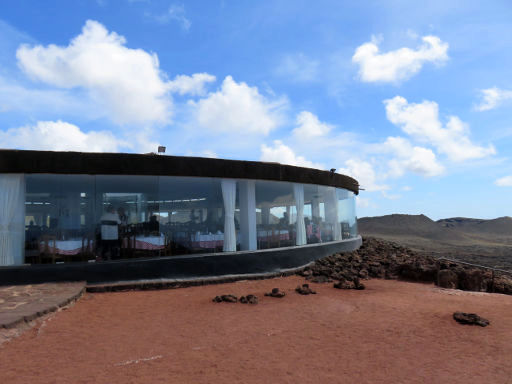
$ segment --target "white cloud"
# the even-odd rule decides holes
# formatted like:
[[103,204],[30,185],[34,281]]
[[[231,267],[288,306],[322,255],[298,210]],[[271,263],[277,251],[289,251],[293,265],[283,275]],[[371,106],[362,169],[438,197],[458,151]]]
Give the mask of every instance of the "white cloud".
[[436,176],[441,174],[444,172],[444,168],[437,160],[435,155],[432,150],[417,146],[412,146],[408,140],[400,137],[388,137],[382,147],[393,154],[394,158],[388,161],[389,171],[389,175],[393,177],[399,177],[404,175],[406,171],[408,171],[428,177]]
[[416,40],[420,37],[419,36],[414,30],[410,29],[408,29],[405,34],[411,39]]
[[382,196],[387,199],[392,200],[396,200],[401,198],[402,196],[399,194],[391,194],[386,191],[382,191]]
[[503,187],[512,187],[512,174],[511,176],[507,176],[500,178],[495,181],[495,185]]
[[292,149],[279,140],[275,140],[273,143],[273,147],[268,146],[264,144],[261,147],[261,156],[259,160],[269,162],[276,162],[284,164],[299,166],[313,168],[321,169],[324,167],[320,164],[314,163],[305,159],[303,156],[296,155]]
[[35,125],[9,129],[6,131],[0,131],[0,142],[2,147],[9,148],[36,150],[69,151],[94,152],[118,152],[120,147],[128,147],[126,142],[116,139],[112,133],[107,131],[95,131],[85,132],[81,131],[79,127],[69,123],[61,121],[40,121]]
[[369,199],[365,198],[363,198],[358,195],[357,197],[356,195],[356,204],[357,208],[366,208],[370,207],[371,204]]
[[484,147],[473,144],[469,138],[469,130],[466,124],[461,121],[457,116],[450,116],[444,127],[439,118],[438,104],[430,101],[424,101],[419,104],[411,103],[410,105],[404,97],[397,96],[392,99],[384,100],[388,120],[399,127],[406,133],[420,142],[428,143],[436,147],[439,152],[444,154],[450,159],[458,162],[485,157],[496,153],[495,148],[491,145]]
[[497,108],[506,101],[512,99],[512,90],[505,90],[495,87],[487,89],[481,90],[482,100],[480,104],[475,107],[479,111],[485,111]]
[[202,127],[212,131],[223,132],[235,132],[239,134],[259,134],[266,135],[271,131],[281,124],[283,118],[282,111],[287,105],[287,99],[281,98],[271,100],[260,94],[256,87],[250,87],[244,82],[237,83],[231,76],[227,76],[222,83],[221,89],[216,92],[209,93],[207,97],[195,102],[189,102],[195,109],[197,123]]
[[176,76],[174,80],[169,83],[169,88],[171,92],[175,92],[181,95],[187,94],[199,96],[202,96],[206,94],[206,84],[211,83],[216,81],[216,77],[207,73],[197,73],[190,76],[184,75],[180,75]]
[[412,189],[412,187],[408,186],[404,186],[403,185],[402,190],[408,192],[406,191],[411,191]]
[[28,87],[24,84],[16,82],[16,80],[0,76],[0,112],[9,112],[13,111],[27,113],[31,115],[37,113],[65,115],[72,115],[87,116],[88,118],[95,119],[101,117],[103,113],[84,101],[82,98],[68,90],[57,89],[40,89]]
[[156,21],[161,24],[167,24],[172,21],[178,22],[181,27],[184,31],[188,31],[191,26],[191,22],[186,16],[184,5],[180,4],[174,4],[169,7],[167,11],[161,14],[155,15],[149,13],[146,15],[152,17]]
[[335,127],[329,124],[320,122],[316,115],[308,111],[301,111],[297,116],[296,121],[297,127],[293,130],[293,134],[302,139],[307,139],[313,137],[325,136]]
[[311,82],[318,79],[319,62],[309,58],[302,53],[292,54],[284,56],[278,65],[275,71],[276,75],[287,78],[295,82]]
[[371,163],[365,161],[354,159],[350,159],[345,161],[345,167],[339,168],[337,173],[344,174],[350,176],[354,178],[358,181],[360,186],[365,190],[369,192],[378,191],[383,191],[389,189],[389,186],[383,184],[379,184],[378,182],[376,173]]
[[130,143],[130,147],[134,150],[139,153],[156,153],[158,149],[158,146],[162,144],[154,140],[154,138],[156,135],[152,127],[145,127],[131,132],[127,132],[126,135],[134,139]]
[[215,152],[211,150],[204,150],[201,152],[201,156],[203,157],[210,158],[218,158],[218,154]]
[[85,88],[100,105],[104,105],[115,122],[120,124],[165,122],[169,121],[172,102],[168,94],[169,87],[164,74],[160,70],[157,56],[140,49],[130,49],[125,46],[126,41],[124,37],[109,31],[101,24],[95,21],[88,20],[82,29],[82,33],[73,39],[67,47],[52,45],[45,46],[39,45],[34,46],[22,45],[17,52],[17,57],[20,68],[33,79],[62,88]]
[[423,36],[423,44],[416,49],[411,49],[406,47],[384,53],[379,53],[378,40],[372,37],[372,41],[365,43],[357,48],[351,60],[360,66],[359,71],[360,79],[365,82],[385,82],[396,83],[408,79],[421,70],[424,63],[429,62],[437,64],[441,64],[448,60],[448,43],[444,42],[436,36]]

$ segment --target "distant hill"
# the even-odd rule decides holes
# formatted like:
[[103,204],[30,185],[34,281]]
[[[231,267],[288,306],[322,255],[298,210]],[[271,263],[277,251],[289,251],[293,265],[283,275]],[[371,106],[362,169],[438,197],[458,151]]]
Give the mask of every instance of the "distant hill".
[[512,269],[512,217],[505,217],[489,220],[458,217],[434,221],[424,215],[393,214],[376,217],[365,217],[358,219],[358,230],[361,235],[377,237],[397,242],[419,251],[434,255],[452,257],[492,266],[507,265]]
[[431,240],[444,241],[465,241],[463,234],[439,223],[432,220],[424,215],[415,215],[393,214],[379,217],[367,217],[358,219],[358,228],[360,233],[364,235],[380,235],[397,236],[418,237]]
[[483,234],[512,236],[512,218],[507,216],[489,220],[469,218],[464,218],[460,217],[443,219],[437,221],[441,226],[457,229],[466,232]]

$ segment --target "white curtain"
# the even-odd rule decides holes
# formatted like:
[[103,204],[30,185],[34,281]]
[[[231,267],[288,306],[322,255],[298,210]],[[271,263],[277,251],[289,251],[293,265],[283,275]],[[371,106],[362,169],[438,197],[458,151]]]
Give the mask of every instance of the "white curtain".
[[333,240],[337,241],[342,239],[341,232],[341,226],[339,218],[338,208],[338,199],[336,189],[335,187],[327,187],[328,189],[326,199],[326,217],[328,222],[332,225],[333,235]]
[[304,218],[304,188],[302,184],[294,184],[293,187],[294,197],[296,205],[297,214],[296,223],[296,245],[303,245],[307,243],[306,232]]
[[235,211],[236,197],[236,181],[229,179],[222,179],[221,182],[222,192],[224,204],[224,210],[225,214],[224,223],[224,237],[223,252],[231,252],[236,251],[236,235],[234,215]]
[[17,265],[23,264],[24,255],[25,229],[25,179],[23,174],[0,174],[0,266]]

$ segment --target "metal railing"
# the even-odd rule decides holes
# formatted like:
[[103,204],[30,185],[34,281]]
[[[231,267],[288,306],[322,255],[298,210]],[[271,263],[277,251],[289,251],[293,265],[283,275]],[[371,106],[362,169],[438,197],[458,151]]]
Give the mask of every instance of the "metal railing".
[[440,257],[436,259],[439,260],[444,260],[458,264],[461,264],[475,267],[492,271],[491,286],[491,292],[495,291],[494,283],[496,272],[508,274],[512,276],[512,270],[506,270],[495,267],[485,266],[477,264],[461,261],[460,260],[443,257]]
[[439,257],[436,259],[440,260],[444,260],[449,261],[454,263],[468,265],[480,268],[493,270],[496,271],[505,273],[512,274],[512,270],[506,270],[498,268],[496,267],[498,266],[493,267],[476,264],[449,258],[445,257]]

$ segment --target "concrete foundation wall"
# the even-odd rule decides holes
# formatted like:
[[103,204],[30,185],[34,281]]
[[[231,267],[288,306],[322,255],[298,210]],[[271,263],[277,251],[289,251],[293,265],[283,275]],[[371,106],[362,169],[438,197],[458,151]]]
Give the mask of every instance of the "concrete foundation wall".
[[0,285],[32,284],[37,283],[65,281],[85,281],[89,283],[97,283],[145,279],[187,279],[238,274],[247,274],[271,272],[298,267],[318,259],[335,253],[351,251],[360,248],[363,239],[359,236],[352,239],[333,242],[255,251],[243,251],[239,252],[195,255],[112,261],[97,263],[69,263],[53,265],[29,265],[6,267],[0,267]]

